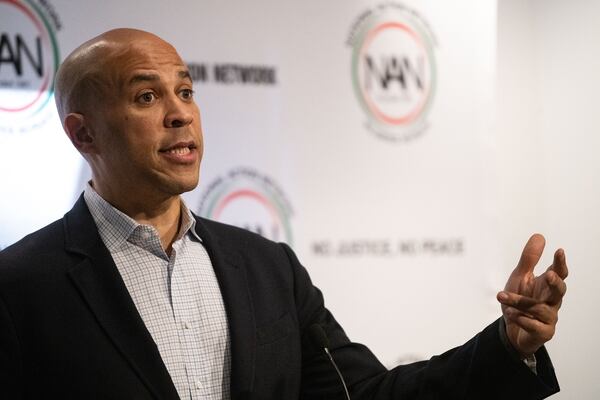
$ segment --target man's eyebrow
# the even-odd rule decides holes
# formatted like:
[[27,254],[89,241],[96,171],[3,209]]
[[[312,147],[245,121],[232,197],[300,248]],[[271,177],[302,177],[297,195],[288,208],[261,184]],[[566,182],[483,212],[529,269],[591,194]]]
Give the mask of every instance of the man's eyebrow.
[[[140,73],[132,76],[128,83],[130,86],[139,82],[150,82],[159,81],[160,79],[159,74],[153,74],[149,73],[145,74],[144,73]],[[191,82],[192,80],[191,76],[188,70],[181,70],[176,74],[182,79],[189,79]]]
[[134,74],[129,81],[129,85],[132,85],[139,82],[149,82],[156,81],[160,80],[160,77],[156,74]]
[[182,70],[178,72],[178,76],[183,79],[189,79],[191,82],[192,80],[191,76],[188,70]]

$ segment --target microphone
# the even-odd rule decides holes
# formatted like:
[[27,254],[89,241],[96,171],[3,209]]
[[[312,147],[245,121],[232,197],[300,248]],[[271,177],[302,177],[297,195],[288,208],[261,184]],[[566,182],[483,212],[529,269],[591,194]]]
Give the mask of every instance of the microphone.
[[342,375],[329,350],[329,340],[325,332],[322,327],[318,324],[314,324],[309,327],[309,335],[315,345],[320,348],[323,349],[337,373],[344,390],[346,399],[351,400],[345,381]]

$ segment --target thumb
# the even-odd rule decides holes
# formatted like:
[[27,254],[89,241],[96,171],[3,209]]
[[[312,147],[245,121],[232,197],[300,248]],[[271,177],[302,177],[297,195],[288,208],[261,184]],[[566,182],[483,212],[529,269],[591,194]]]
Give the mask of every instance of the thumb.
[[540,259],[545,246],[545,238],[540,234],[535,233],[531,236],[527,242],[523,250],[519,261],[513,273],[520,275],[524,275],[532,272]]

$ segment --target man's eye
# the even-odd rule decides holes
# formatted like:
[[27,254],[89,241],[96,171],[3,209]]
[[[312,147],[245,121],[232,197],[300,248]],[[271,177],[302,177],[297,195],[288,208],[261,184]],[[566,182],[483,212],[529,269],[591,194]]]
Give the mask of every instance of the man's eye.
[[156,96],[154,93],[150,92],[147,92],[142,94],[138,97],[138,101],[142,103],[149,104],[153,102],[156,98]]
[[183,89],[180,93],[181,97],[185,100],[189,100],[193,98],[194,91],[191,89]]

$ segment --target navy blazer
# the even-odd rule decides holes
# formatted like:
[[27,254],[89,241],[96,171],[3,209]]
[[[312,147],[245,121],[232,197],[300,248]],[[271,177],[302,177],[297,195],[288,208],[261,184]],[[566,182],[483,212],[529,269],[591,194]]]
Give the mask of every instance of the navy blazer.
[[[211,258],[225,303],[231,335],[232,363],[231,388],[233,400],[343,399],[343,393],[335,371],[323,354],[305,333],[314,322],[322,326],[330,340],[332,353],[347,381],[353,399],[538,399],[559,391],[551,363],[544,349],[538,350],[538,375],[533,374],[524,364],[509,354],[500,340],[498,322],[493,323],[464,345],[429,360],[387,370],[365,346],[351,342],[325,306],[320,291],[313,286],[307,273],[288,246],[274,243],[247,231],[197,217],[196,228]],[[0,399],[179,399],[178,395],[154,342],[143,322],[98,231],[82,196],[64,218],[28,236],[0,253]]]

